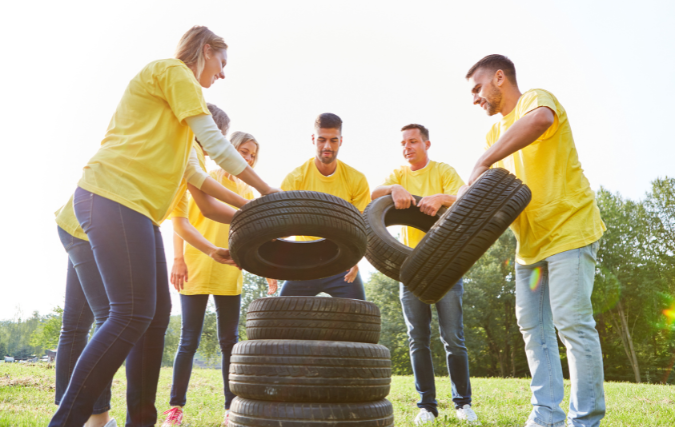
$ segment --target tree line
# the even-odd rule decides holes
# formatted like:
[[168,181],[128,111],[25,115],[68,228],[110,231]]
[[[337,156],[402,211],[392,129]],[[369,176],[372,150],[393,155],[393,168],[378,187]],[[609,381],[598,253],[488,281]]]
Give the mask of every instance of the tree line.
[[[592,302],[603,351],[606,380],[675,384],[675,244],[675,178],[667,178],[652,181],[651,189],[642,200],[633,201],[601,188],[596,195],[601,214],[607,228],[600,245]],[[465,276],[463,301],[465,337],[470,359],[470,370],[474,377],[528,377],[529,373],[522,339],[515,318],[515,238],[508,229]],[[390,349],[394,374],[412,374],[409,355],[406,328],[399,299],[399,283],[379,273],[373,273],[365,285],[367,298],[379,306],[382,316],[381,343]],[[58,311],[42,317],[35,312],[31,318],[0,322],[0,354],[22,355],[41,354],[45,348],[55,348],[61,315]],[[263,278],[245,273],[239,329],[241,340],[246,339],[245,318],[248,306],[253,300],[267,296],[267,284]],[[219,357],[215,311],[211,308],[205,317],[204,330],[198,355],[207,360]],[[180,331],[180,316],[172,316],[167,333],[163,364],[170,367],[179,343]],[[446,372],[445,355],[438,331],[435,309],[432,330],[432,348],[435,373],[440,376]],[[559,340],[564,373],[568,376],[565,349]]]

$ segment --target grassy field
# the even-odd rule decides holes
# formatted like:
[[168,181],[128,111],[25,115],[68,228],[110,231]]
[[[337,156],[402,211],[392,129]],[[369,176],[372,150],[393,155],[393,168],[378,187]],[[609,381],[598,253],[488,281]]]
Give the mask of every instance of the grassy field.
[[[54,386],[54,372],[53,365],[0,364],[0,426],[46,426],[55,409],[53,402]],[[606,383],[608,413],[602,426],[675,426],[675,386],[641,385],[626,383]],[[498,379],[472,378],[474,408],[484,426],[523,426],[531,408],[530,403],[529,381],[525,379]],[[188,396],[188,404],[185,409],[186,420],[191,427],[219,426],[223,415],[222,379],[218,370],[194,369]],[[417,412],[416,403],[417,398],[412,377],[406,376],[394,376],[392,382],[392,390],[388,398],[395,406],[396,426],[410,426]],[[461,425],[455,417],[451,399],[450,383],[446,378],[438,378],[437,383],[441,417],[434,426],[450,426]],[[124,371],[120,369],[115,378],[113,388],[112,414],[123,425],[125,418],[125,381]],[[157,404],[159,412],[167,409],[171,379],[171,368],[162,368]],[[563,409],[568,404],[567,399],[563,404]]]

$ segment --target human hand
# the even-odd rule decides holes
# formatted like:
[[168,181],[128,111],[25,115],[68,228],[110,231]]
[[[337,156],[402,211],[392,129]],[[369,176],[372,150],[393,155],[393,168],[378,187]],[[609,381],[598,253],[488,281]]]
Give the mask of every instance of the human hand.
[[231,265],[241,269],[234,261],[231,256],[229,249],[220,248],[216,248],[208,254],[213,260],[222,264]]
[[348,283],[353,283],[356,278],[357,275],[359,270],[357,265],[356,265],[350,269],[347,273],[344,278],[344,281]]
[[261,191],[261,195],[263,196],[279,192],[283,191],[282,190],[278,188],[272,187],[268,187],[267,191],[263,193]]
[[435,216],[440,208],[443,204],[445,195],[441,194],[436,195],[428,196],[422,198],[418,204],[418,206],[423,213],[431,216]]
[[174,263],[172,267],[170,278],[170,282],[174,287],[179,292],[183,290],[184,286],[184,282],[188,282],[188,270],[184,260],[184,258],[175,258]]
[[268,290],[267,295],[272,295],[276,293],[278,288],[278,283],[277,279],[266,278],[266,280],[268,284]]
[[396,209],[408,209],[411,205],[414,206],[416,205],[415,199],[412,194],[399,185],[392,185],[391,195]]
[[489,166],[484,165],[480,163],[479,163],[477,164],[476,164],[473,170],[470,175],[469,179],[467,183],[469,186],[473,184],[481,175],[489,169]]
[[464,185],[459,188],[457,198],[459,198],[463,196],[468,190],[470,188],[468,185]]

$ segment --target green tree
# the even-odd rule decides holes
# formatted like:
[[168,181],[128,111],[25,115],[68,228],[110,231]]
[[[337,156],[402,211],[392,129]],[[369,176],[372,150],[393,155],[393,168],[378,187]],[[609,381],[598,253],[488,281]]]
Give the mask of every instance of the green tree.
[[57,306],[53,311],[53,313],[42,317],[36,329],[32,333],[30,339],[30,344],[35,347],[45,350],[48,349],[55,349],[58,344],[62,323],[63,308]]

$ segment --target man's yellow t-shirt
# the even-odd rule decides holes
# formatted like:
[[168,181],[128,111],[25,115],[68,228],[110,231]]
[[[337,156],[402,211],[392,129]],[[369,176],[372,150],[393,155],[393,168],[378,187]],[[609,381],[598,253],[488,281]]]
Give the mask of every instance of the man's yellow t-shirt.
[[[365,175],[340,160],[336,160],[337,164],[335,172],[329,176],[325,176],[319,172],[314,162],[316,158],[312,158],[287,175],[281,185],[281,189],[285,191],[301,190],[323,192],[343,199],[350,203],[362,213],[371,200],[369,187]],[[307,241],[319,239],[317,237],[301,236],[296,236],[297,240]]]
[[[424,197],[439,194],[456,195],[460,187],[465,184],[453,167],[441,162],[430,161],[424,168],[414,171],[411,170],[410,166],[403,166],[394,170],[390,176],[386,179],[383,185],[400,185],[409,192],[414,195]],[[402,230],[401,238],[403,244],[413,248],[422,240],[426,233],[413,227],[404,226]]]
[[203,96],[201,86],[190,69],[179,59],[166,59],[153,62],[144,67],[129,83],[118,106],[99,149],[84,168],[82,177],[78,184],[81,188],[119,203],[148,217],[157,225],[171,212],[172,201],[176,198],[187,164],[194,135],[184,119],[188,117],[210,114]]
[[528,185],[532,192],[532,201],[511,226],[518,242],[516,259],[520,264],[529,265],[555,254],[585,246],[599,240],[606,228],[601,218],[593,192],[580,164],[571,129],[565,110],[552,93],[541,89],[532,89],[522,94],[514,110],[495,123],[487,135],[487,148],[491,146],[519,119],[538,107],[547,107],[555,113],[554,123],[538,140],[495,164],[508,170]]
[[[207,294],[218,295],[237,295],[241,294],[243,282],[243,274],[237,267],[217,263],[207,255],[188,244],[183,250],[188,271],[188,280],[180,294],[189,295]],[[172,212],[171,217],[186,217],[195,228],[209,241],[218,247],[228,248],[229,225],[213,221],[203,216],[194,200],[190,197],[188,209],[184,209],[182,203]],[[253,190],[247,185],[238,179],[232,181],[226,177],[222,170],[209,172],[211,176],[226,188],[249,200],[254,198]]]

